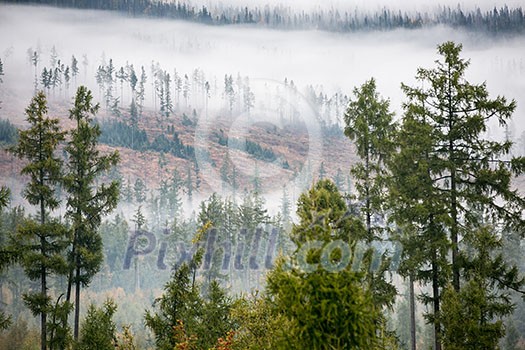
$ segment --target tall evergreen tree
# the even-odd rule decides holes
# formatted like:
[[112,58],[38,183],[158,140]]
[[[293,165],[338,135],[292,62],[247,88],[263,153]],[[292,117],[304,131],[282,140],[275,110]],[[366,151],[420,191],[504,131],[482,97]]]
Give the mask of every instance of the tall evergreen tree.
[[[394,151],[394,139],[396,126],[393,120],[393,114],[389,109],[389,101],[382,98],[376,90],[376,81],[372,78],[364,83],[361,87],[354,89],[354,99],[351,99],[344,117],[346,125],[344,132],[347,137],[354,141],[357,155],[360,159],[351,169],[351,173],[354,177],[358,203],[366,228],[367,234],[363,242],[369,247],[366,255],[367,263],[372,267],[372,260],[375,253],[371,245],[373,241],[381,241],[387,239],[385,223],[386,210],[385,205],[386,182],[388,178],[388,174],[385,164]],[[372,269],[366,274],[366,278],[373,295],[375,304],[392,308],[397,291],[393,284],[387,281],[388,258],[384,255],[379,269]]]
[[99,105],[93,105],[91,92],[85,86],[80,86],[77,91],[73,107],[70,111],[70,119],[75,122],[75,128],[70,131],[70,140],[65,149],[68,155],[67,173],[64,179],[64,187],[68,193],[67,216],[71,221],[73,232],[73,236],[69,258],[69,272],[67,296],[67,300],[70,301],[72,285],[75,285],[75,305],[74,338],[78,339],[80,303],[80,289],[89,285],[92,278],[99,270],[102,262],[102,240],[98,231],[102,216],[108,213],[117,205],[119,193],[119,184],[115,180],[109,184],[96,185],[96,181],[100,175],[117,165],[120,156],[115,152],[102,156],[97,148],[101,132],[98,124],[93,123],[93,117],[99,109]]
[[[460,57],[462,46],[451,42],[446,42],[438,47],[439,54],[443,56],[444,61],[438,61],[436,69],[419,69],[416,78],[429,84],[426,90],[403,85],[403,89],[409,100],[407,108],[418,109],[417,114],[426,116],[429,124],[432,128],[432,156],[441,160],[440,169],[440,176],[434,179],[434,186],[442,191],[447,203],[447,215],[450,220],[448,225],[452,248],[453,285],[457,292],[460,288],[460,275],[461,265],[458,260],[459,240],[464,227],[468,228],[479,226],[479,217],[473,214],[464,203],[469,203],[474,207],[481,205],[480,209],[494,215],[495,220],[503,220],[509,224],[525,225],[522,216],[522,211],[525,205],[525,200],[515,191],[510,188],[511,177],[525,172],[525,157],[515,158],[509,161],[504,160],[509,153],[512,145],[512,141],[500,142],[483,139],[489,122],[495,118],[502,126],[506,125],[516,107],[516,101],[507,102],[506,98],[499,96],[495,99],[490,99],[485,84],[474,85],[465,80],[465,72],[470,62]],[[502,205],[497,200],[497,196],[505,201]]]
[[[525,172],[525,158],[510,158],[511,141],[499,142],[486,139],[487,124],[494,118],[502,126],[506,125],[516,107],[515,101],[508,102],[505,97],[490,98],[485,84],[475,85],[468,82],[464,76],[470,62],[460,57],[462,46],[449,41],[437,47],[442,59],[435,62],[437,67],[433,69],[418,69],[416,78],[424,88],[412,87],[403,84],[402,88],[408,99],[406,104],[401,135],[398,140],[400,151],[393,161],[394,194],[397,198],[397,217],[402,224],[409,225],[420,233],[408,236],[408,243],[418,249],[409,256],[422,273],[430,256],[432,270],[418,276],[424,281],[432,275],[433,291],[432,299],[436,334],[436,348],[440,348],[439,310],[440,292],[448,280],[449,262],[451,270],[451,284],[456,294],[461,292],[461,284],[472,286],[471,270],[479,267],[468,265],[463,255],[470,251],[473,240],[467,237],[483,232],[479,228],[487,224],[518,227],[523,231],[525,224],[522,215],[525,205],[525,200],[510,186],[512,177]],[[511,288],[513,284],[508,281],[506,288]],[[428,254],[420,254],[428,248]],[[450,263],[448,257],[449,251],[451,256]],[[407,142],[410,138],[414,143]]]
[[344,117],[346,125],[344,132],[355,144],[356,152],[360,159],[350,170],[355,180],[354,184],[357,192],[357,200],[362,203],[362,210],[368,234],[367,240],[371,241],[381,236],[380,228],[373,224],[374,216],[384,216],[384,201],[386,170],[385,163],[394,150],[394,134],[396,127],[393,120],[393,114],[389,109],[389,101],[381,98],[376,90],[376,83],[373,78],[354,90],[355,99],[351,100]]
[[47,336],[48,312],[51,308],[48,281],[49,275],[53,273],[58,274],[65,273],[65,264],[62,255],[67,243],[67,231],[64,226],[51,218],[50,213],[60,205],[55,193],[57,185],[61,179],[61,172],[62,162],[56,155],[56,150],[60,142],[64,140],[65,133],[60,130],[58,119],[47,117],[48,110],[46,98],[44,92],[38,92],[26,110],[27,120],[30,125],[29,129],[20,131],[18,144],[10,150],[20,158],[29,161],[22,169],[21,174],[29,177],[29,182],[24,192],[24,196],[30,204],[37,206],[37,212],[35,220],[29,220],[19,227],[11,242],[14,250],[19,252],[19,259],[29,280],[40,280],[40,292],[24,294],[24,301],[34,315],[40,315],[41,320],[41,350],[47,349],[48,340]]

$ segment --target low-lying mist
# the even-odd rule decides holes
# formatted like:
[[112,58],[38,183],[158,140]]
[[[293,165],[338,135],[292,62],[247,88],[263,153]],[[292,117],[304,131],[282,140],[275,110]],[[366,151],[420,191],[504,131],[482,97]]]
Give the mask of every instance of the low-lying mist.
[[518,38],[495,41],[475,34],[470,35],[447,28],[438,27],[429,29],[347,34],[335,34],[312,31],[283,31],[236,27],[214,27],[177,21],[129,18],[101,11],[84,11],[37,7],[0,5],[0,46],[6,74],[4,88],[20,98],[20,102],[27,103],[33,91],[32,80],[34,74],[26,53],[28,47],[42,52],[39,69],[49,65],[49,56],[53,45],[62,60],[68,62],[73,54],[80,60],[85,54],[89,62],[84,73],[93,80],[89,85],[93,90],[95,72],[103,57],[112,58],[117,66],[129,62],[139,68],[142,64],[147,68],[154,61],[167,68],[176,68],[179,72],[188,73],[199,67],[212,82],[214,76],[221,85],[224,74],[230,74],[283,81],[286,77],[300,87],[309,84],[323,87],[326,92],[340,90],[349,96],[353,88],[371,77],[376,77],[380,93],[392,99],[392,107],[399,112],[403,98],[399,88],[400,82],[411,83],[417,67],[430,67],[436,58],[435,45],[447,40],[464,43],[464,56],[472,59],[470,74],[472,82],[486,81],[491,92],[517,99],[519,107],[514,120],[517,129],[523,129],[524,120],[522,103],[525,69],[524,39]]
[[[138,75],[142,65],[148,77],[144,108],[159,108],[154,100],[153,67],[157,67],[172,75],[177,74],[190,80],[197,70],[201,80],[209,83],[217,98],[208,100],[202,91],[197,103],[190,103],[192,109],[198,109],[200,116],[227,114],[227,103],[223,92],[225,75],[231,75],[235,79],[248,79],[255,96],[255,103],[263,101],[265,93],[256,87],[268,81],[278,84],[292,81],[301,94],[310,85],[318,92],[351,96],[353,88],[372,77],[376,78],[379,92],[391,100],[391,107],[399,118],[402,113],[403,96],[399,86],[401,82],[413,84],[417,67],[432,67],[437,56],[436,45],[448,40],[464,43],[463,57],[472,59],[468,77],[472,83],[487,82],[490,93],[517,100],[518,105],[510,130],[514,137],[520,136],[525,124],[525,66],[524,37],[497,40],[480,35],[456,31],[444,26],[417,30],[403,30],[338,34],[315,31],[283,31],[239,26],[217,27],[179,21],[130,18],[104,11],[76,10],[36,6],[0,5],[0,51],[5,71],[0,98],[3,102],[0,117],[9,119],[17,125],[23,125],[23,112],[34,92],[35,73],[41,89],[41,72],[46,67],[50,67],[53,53],[65,64],[69,64],[73,55],[77,58],[79,70],[76,84],[85,84],[94,92],[95,98],[103,104],[104,96],[95,79],[98,68],[111,62],[116,67],[133,65]],[[332,122],[341,123],[344,106],[330,110]],[[54,101],[63,98],[71,100],[73,92],[61,91],[53,94]],[[123,93],[120,103],[123,109],[129,109],[130,94]],[[37,51],[39,56],[36,68],[29,59],[28,51]],[[503,132],[490,130],[490,137],[503,137]],[[276,197],[280,191],[280,186],[276,186]],[[114,89],[118,95],[118,82]]]

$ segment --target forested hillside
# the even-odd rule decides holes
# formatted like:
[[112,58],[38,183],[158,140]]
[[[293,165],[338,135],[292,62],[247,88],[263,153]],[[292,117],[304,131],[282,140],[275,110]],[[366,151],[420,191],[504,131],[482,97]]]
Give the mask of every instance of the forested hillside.
[[[489,12],[443,7],[437,12],[395,11],[345,13],[343,8],[320,8],[312,13],[290,7],[224,4],[196,7],[187,2],[141,1],[40,1],[37,6],[0,5],[0,50],[0,349],[223,349],[525,349],[525,259],[523,254],[525,227],[525,125],[522,114],[525,62],[520,46],[524,20],[521,8],[498,7]],[[275,29],[317,29],[297,34]],[[437,26],[463,28],[458,33]],[[30,20],[38,30],[25,30]],[[450,36],[457,40],[433,41]]]
[[340,32],[367,31],[372,30],[417,29],[430,26],[442,25],[496,35],[511,35],[522,34],[525,29],[525,16],[521,7],[496,6],[488,12],[480,9],[463,9],[459,6],[454,8],[443,6],[433,12],[403,11],[384,8],[379,11],[364,11],[356,8],[351,11],[338,9],[334,7],[309,11],[300,11],[288,6],[230,6],[222,4],[198,7],[187,1],[164,1],[136,0],[112,1],[90,0],[81,1],[73,0],[4,0],[3,2],[22,4],[44,4],[62,7],[119,11],[128,15],[185,20],[210,25],[249,25],[277,29],[297,30],[312,29]]

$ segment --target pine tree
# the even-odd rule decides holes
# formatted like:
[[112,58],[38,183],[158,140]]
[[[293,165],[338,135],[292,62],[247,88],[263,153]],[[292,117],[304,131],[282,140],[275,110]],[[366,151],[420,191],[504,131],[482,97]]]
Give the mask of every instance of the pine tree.
[[31,58],[31,62],[34,67],[34,72],[35,70],[34,77],[34,84],[35,94],[38,88],[38,76],[37,72],[38,68],[38,63],[40,60],[40,56],[39,52],[35,50],[36,51],[32,51]]
[[134,195],[136,202],[140,204],[144,202],[145,202],[147,195],[147,190],[146,186],[144,182],[141,178],[137,178],[135,181],[133,189],[134,191]]
[[[479,203],[484,209],[511,224],[525,224],[521,217],[525,201],[517,192],[510,189],[510,180],[513,175],[518,175],[525,170],[525,158],[514,158],[510,161],[503,161],[504,157],[509,154],[512,144],[509,140],[503,143],[482,139],[489,120],[496,119],[503,127],[511,117],[516,107],[516,101],[507,102],[506,98],[500,96],[493,100],[489,99],[486,84],[474,85],[465,80],[465,72],[470,62],[459,57],[463,46],[450,42],[438,46],[438,51],[443,57],[445,61],[437,61],[437,69],[419,69],[416,79],[430,83],[428,90],[413,88],[403,85],[403,89],[409,100],[408,108],[421,108],[420,113],[425,115],[433,129],[433,147],[445,161],[440,165],[445,178],[435,179],[435,187],[442,189],[449,200],[448,215],[451,220],[449,227],[452,246],[453,285],[457,292],[460,288],[460,264],[457,260],[459,249],[459,237],[462,233],[461,226],[478,226],[478,218],[469,214],[462,203],[467,202],[474,206]],[[507,202],[502,205],[493,200],[495,193]],[[460,219],[465,214],[465,222],[461,224]],[[480,195],[475,193],[481,190]]]
[[173,103],[171,95],[171,79],[169,73],[165,72],[164,79],[163,78],[164,92],[164,114],[167,118],[168,117],[173,113]]
[[236,97],[236,93],[235,89],[233,85],[233,79],[232,75],[229,76],[225,75],[225,87],[224,94],[228,104],[230,115],[231,116]]
[[184,183],[179,172],[175,169],[172,176],[170,180],[168,192],[168,202],[169,214],[174,220],[178,220],[182,210],[182,200],[180,194],[180,192]]
[[136,101],[138,109],[138,116],[142,116],[144,104],[145,96],[145,85],[147,81],[147,76],[145,71],[144,66],[141,66],[141,74],[140,79],[138,84],[137,95],[137,101]]
[[185,107],[187,108],[189,103],[190,93],[190,83],[189,78],[187,74],[186,73],[184,77],[183,92],[183,96],[185,100]]
[[115,66],[113,65],[113,61],[114,60],[110,59],[108,65],[105,67],[103,79],[106,88],[104,98],[105,96],[105,101],[106,109],[107,109],[113,105],[114,96],[113,95],[113,85],[115,81]]
[[62,163],[55,153],[60,142],[64,140],[64,132],[60,130],[58,119],[47,117],[47,102],[44,92],[38,92],[26,110],[27,120],[30,126],[27,130],[20,131],[18,144],[10,150],[20,158],[28,161],[21,171],[22,175],[28,176],[30,180],[24,192],[24,196],[29,203],[38,207],[37,211],[36,220],[28,220],[19,227],[12,240],[13,250],[19,252],[20,262],[28,278],[32,280],[40,280],[40,292],[24,294],[24,301],[34,315],[40,315],[41,321],[41,350],[47,349],[48,337],[47,339],[48,312],[51,308],[48,281],[48,277],[52,274],[63,274],[66,269],[62,254],[67,244],[68,233],[64,226],[50,217],[51,212],[60,205],[55,193],[57,185],[61,180],[61,171]]
[[70,69],[68,65],[63,72],[64,81],[65,85],[66,92],[65,95],[67,96],[69,92],[69,88],[71,76]]
[[371,349],[377,345],[378,310],[373,303],[371,291],[363,283],[363,274],[352,269],[352,257],[357,241],[366,235],[366,231],[362,223],[358,218],[347,215],[347,206],[333,183],[328,180],[321,180],[299,198],[297,213],[300,222],[292,228],[291,240],[298,246],[290,259],[278,261],[275,268],[269,274],[267,280],[267,290],[277,313],[287,319],[287,329],[279,338],[280,348],[311,349],[323,349],[327,348],[348,349],[358,348]]
[[3,78],[1,78],[5,75],[4,70],[3,62],[2,61],[0,57],[0,83],[3,83]]
[[[372,78],[359,88],[354,89],[354,95],[355,99],[351,99],[344,117],[346,125],[345,130],[345,135],[355,142],[356,152],[360,159],[351,169],[357,192],[357,198],[365,224],[367,233],[364,242],[369,248],[368,259],[372,258],[371,243],[376,240],[380,241],[386,239],[386,230],[385,225],[381,223],[385,218],[385,204],[386,183],[388,176],[385,163],[394,151],[394,135],[396,127],[393,121],[393,113],[389,111],[389,101],[381,98],[376,90],[376,81]],[[380,269],[376,271],[369,271],[366,276],[370,287],[373,291],[374,301],[378,305],[392,307],[397,289],[386,280],[386,272],[387,260],[384,256]],[[371,264],[371,259],[367,262]]]
[[117,306],[113,300],[110,299],[105,301],[102,308],[97,308],[93,303],[89,306],[85,320],[83,322],[80,333],[80,339],[76,348],[80,350],[90,350],[94,349],[107,350],[113,350],[116,346],[115,342],[116,338],[116,325],[113,319],[114,314],[117,310]]
[[[473,85],[466,80],[465,74],[470,62],[460,57],[462,46],[449,41],[438,46],[438,52],[443,59],[436,61],[437,68],[431,69],[419,68],[416,77],[422,89],[401,85],[407,99],[401,133],[398,139],[399,153],[391,163],[394,182],[393,194],[396,202],[394,207],[399,224],[410,227],[404,251],[411,265],[419,269],[417,279],[424,281],[432,281],[433,297],[423,299],[434,304],[430,320],[434,322],[436,334],[435,347],[440,349],[440,318],[451,315],[440,315],[440,293],[449,279],[449,266],[451,266],[451,284],[456,294],[461,295],[461,282],[472,288],[472,270],[478,266],[469,266],[462,256],[471,249],[470,243],[476,240],[467,237],[479,235],[483,225],[525,227],[522,213],[525,206],[525,200],[510,186],[512,177],[525,172],[525,158],[508,158],[512,143],[484,139],[488,123],[494,118],[504,127],[511,117],[516,105],[515,101],[508,102],[504,97],[490,98],[485,84]],[[420,268],[426,264],[431,264],[431,271],[425,271]],[[511,282],[505,288],[512,288]]]
[[441,321],[443,325],[443,344],[446,349],[496,349],[500,340],[505,334],[505,329],[502,318],[512,314],[514,306],[509,299],[507,293],[501,293],[502,289],[520,290],[524,284],[525,279],[519,276],[517,268],[507,266],[503,254],[493,254],[502,247],[502,241],[494,227],[484,226],[473,232],[468,234],[465,238],[471,251],[467,254],[462,252],[461,258],[464,262],[466,282],[458,293],[450,284],[443,292],[443,303]]
[[381,98],[377,92],[375,80],[373,78],[354,90],[355,100],[351,100],[344,117],[346,125],[344,134],[354,142],[360,161],[350,169],[354,179],[357,193],[357,200],[362,203],[362,210],[367,229],[369,242],[381,236],[381,228],[373,225],[374,216],[383,216],[384,210],[382,206],[384,199],[385,179],[386,175],[385,162],[394,150],[393,141],[395,126],[393,119],[393,113],[389,111],[389,101]]
[[133,97],[135,97],[137,85],[138,83],[138,78],[135,71],[133,64],[127,66],[127,75],[129,78],[128,80],[130,85],[132,96]]
[[70,219],[74,234],[71,244],[71,249],[69,257],[69,272],[67,298],[69,302],[71,295],[71,287],[75,285],[75,304],[74,337],[78,340],[80,304],[80,289],[89,285],[93,276],[99,271],[103,259],[102,248],[102,240],[98,230],[101,223],[101,218],[116,207],[119,194],[119,184],[115,181],[108,184],[95,185],[99,176],[118,164],[119,156],[117,152],[101,155],[97,147],[101,131],[99,125],[93,123],[93,117],[99,109],[99,104],[93,105],[91,92],[85,86],[80,86],[77,91],[73,107],[70,111],[70,119],[75,122],[75,127],[70,133],[71,138],[66,147],[69,162],[64,180],[65,188],[68,194],[67,209],[66,216]]
[[78,65],[78,61],[74,55],[72,55],[71,62],[71,74],[73,78],[75,86],[76,88],[77,82],[77,78],[79,71]]
[[125,83],[128,79],[129,78],[125,70],[124,71],[124,67],[120,67],[120,69],[115,73],[115,77],[120,83],[120,100],[123,100],[123,95],[124,81]]
[[440,349],[441,324],[431,315],[438,315],[440,311],[440,291],[444,286],[449,277],[449,268],[447,256],[450,244],[445,231],[437,224],[436,213],[444,212],[442,200],[433,190],[431,175],[437,165],[429,159],[430,149],[430,139],[425,135],[430,135],[431,127],[422,121],[414,119],[410,110],[404,114],[403,123],[397,139],[399,149],[398,153],[393,157],[389,166],[392,176],[389,190],[392,200],[392,210],[391,217],[402,230],[399,240],[403,245],[403,261],[399,271],[403,276],[407,276],[412,280],[431,284],[432,293],[424,295],[423,302],[432,305],[432,310],[427,317],[434,326],[434,348]]
[[199,293],[200,286],[195,282],[195,273],[202,260],[203,249],[200,245],[205,232],[210,227],[206,224],[197,234],[193,240],[197,245],[197,252],[192,258],[189,264],[183,264],[175,268],[170,280],[164,285],[164,294],[155,300],[153,305],[156,309],[155,312],[147,310],[145,317],[145,325],[154,333],[156,348],[164,350],[181,348],[188,349],[211,349],[216,343],[218,338],[223,336],[234,327],[229,316],[232,301],[227,297],[225,292],[216,281],[212,281],[203,292]]

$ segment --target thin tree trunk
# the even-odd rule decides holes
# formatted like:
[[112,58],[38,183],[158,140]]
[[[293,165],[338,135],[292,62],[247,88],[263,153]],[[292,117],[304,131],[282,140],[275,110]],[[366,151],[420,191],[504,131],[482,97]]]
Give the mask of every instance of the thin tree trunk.
[[411,346],[411,350],[415,350],[417,349],[416,342],[416,329],[415,308],[415,304],[414,281],[413,276],[414,275],[410,274],[409,281],[409,294],[410,316],[410,330]]
[[[71,299],[74,274],[74,265],[76,253],[77,239],[77,231],[75,230],[73,241],[72,245],[71,258],[69,269],[68,279],[67,283],[66,300],[67,303],[70,303]],[[64,319],[62,325],[65,328],[67,325],[69,316],[69,312]],[[61,346],[61,349],[64,350],[64,346]],[[75,308],[76,310],[76,305]]]
[[455,156],[455,149],[452,134],[454,114],[452,98],[452,87],[451,85],[452,77],[449,64],[448,71],[448,125],[449,139],[448,152],[449,160],[451,165],[450,174],[451,207],[452,225],[450,233],[451,234],[452,252],[452,269],[453,279],[452,283],[456,292],[460,292],[460,272],[458,260],[459,249],[458,246],[458,220],[457,197],[456,173]]
[[[41,350],[47,350],[47,314],[44,308],[41,314]],[[41,291],[42,297],[47,298],[47,287],[46,270],[44,266],[42,266],[41,271]],[[41,237],[41,244],[44,248],[45,241],[45,237]],[[42,249],[42,254],[45,255],[45,248]]]
[[77,265],[75,277],[75,305],[74,326],[74,338],[76,342],[78,340],[79,330],[79,326],[80,304],[80,267]]
[[[368,243],[371,243],[372,239],[371,217],[371,213],[370,188],[370,162],[369,155],[370,151],[367,147],[366,158],[365,167],[366,171],[365,178],[366,203],[365,205],[366,209],[366,226],[367,232],[368,238],[367,236]],[[368,142],[368,140],[365,141]]]
[[[44,307],[41,313],[41,350],[47,350],[47,314]],[[47,273],[45,263],[42,263],[41,270],[41,295],[43,300],[47,300]],[[41,195],[40,200],[40,223],[42,228],[45,223],[46,219],[45,210],[45,205],[43,197]],[[46,241],[45,234],[41,231],[40,242],[40,247],[41,253],[45,261],[46,255]],[[40,169],[39,178],[40,185],[43,186],[45,176],[43,170],[44,169]],[[39,157],[42,162],[42,155],[41,152]],[[40,139],[42,139],[42,135],[40,132]]]
[[[432,278],[433,300],[433,307],[434,317],[439,317],[440,309],[440,297],[439,292],[438,273],[438,269],[436,261],[436,252],[437,251],[433,250],[432,273]],[[441,343],[441,336],[440,321],[435,319],[434,324],[434,350],[442,350]]]

